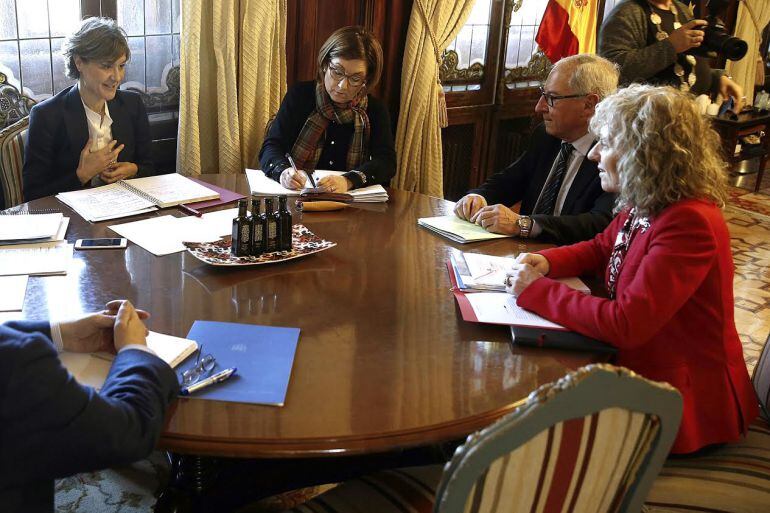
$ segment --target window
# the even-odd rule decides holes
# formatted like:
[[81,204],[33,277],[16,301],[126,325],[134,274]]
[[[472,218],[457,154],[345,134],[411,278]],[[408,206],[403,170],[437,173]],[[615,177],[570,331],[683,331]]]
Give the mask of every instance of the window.
[[527,88],[536,86],[544,80],[551,65],[536,43],[535,39],[546,8],[547,2],[517,0],[509,4],[510,18],[507,24],[507,45],[505,51],[505,62],[504,81],[507,89]]
[[492,0],[477,0],[468,19],[456,38],[448,47],[444,54],[441,72],[442,82],[445,91],[471,91],[480,89],[484,74],[490,27],[490,20]]
[[132,54],[122,88],[132,87],[145,92],[161,92],[166,90],[166,77],[171,68],[179,64],[180,0],[0,0],[0,72],[5,73],[11,83],[20,89],[26,95],[40,101],[75,83],[66,78],[60,50],[64,37],[76,29],[83,17],[104,15],[114,17],[127,33]]

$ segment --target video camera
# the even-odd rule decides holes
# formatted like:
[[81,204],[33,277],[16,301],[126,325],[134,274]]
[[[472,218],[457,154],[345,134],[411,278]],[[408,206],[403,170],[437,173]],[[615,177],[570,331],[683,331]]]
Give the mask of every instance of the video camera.
[[713,58],[721,55],[730,60],[737,61],[743,58],[746,54],[748,50],[748,44],[743,40],[733,36],[728,33],[723,22],[717,15],[718,12],[725,8],[728,2],[727,0],[709,0],[706,4],[708,8],[708,16],[702,17],[700,13],[700,3],[695,10],[696,19],[705,19],[709,24],[701,29],[705,31],[704,40],[700,46],[695,48],[690,49],[687,53],[708,58]]

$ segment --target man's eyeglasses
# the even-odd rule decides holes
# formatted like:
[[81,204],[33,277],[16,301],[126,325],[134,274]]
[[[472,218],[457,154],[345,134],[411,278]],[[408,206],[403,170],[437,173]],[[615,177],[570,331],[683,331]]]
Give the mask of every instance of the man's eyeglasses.
[[365,83],[365,77],[358,74],[349,75],[345,73],[344,69],[342,69],[332,64],[330,64],[328,69],[331,77],[337,84],[341,83],[343,79],[347,79],[348,84],[353,87],[359,87]]
[[587,94],[558,95],[551,94],[546,92],[542,86],[539,89],[541,96],[545,98],[546,104],[550,107],[554,107],[554,101],[564,99],[577,98],[587,96]]
[[182,377],[182,385],[186,386],[195,382],[206,374],[212,371],[216,365],[216,361],[214,356],[210,354],[205,355],[201,358],[202,344],[198,349],[198,354],[195,366],[183,372]]

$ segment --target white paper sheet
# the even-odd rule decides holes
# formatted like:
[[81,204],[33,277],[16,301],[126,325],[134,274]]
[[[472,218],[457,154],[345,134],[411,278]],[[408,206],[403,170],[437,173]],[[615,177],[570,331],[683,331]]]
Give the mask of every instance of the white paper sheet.
[[479,322],[487,323],[549,328],[564,329],[561,325],[547,320],[518,306],[514,297],[510,294],[493,292],[466,293],[466,297],[470,303]]
[[0,248],[0,276],[17,275],[45,275],[66,274],[72,260],[74,245],[64,241],[47,243],[7,246]]
[[10,215],[0,216],[0,241],[7,242],[7,241],[45,239],[51,239],[56,235],[59,230],[63,216],[60,212],[53,214]]
[[25,298],[28,279],[28,275],[19,275],[17,276],[4,276],[0,277],[0,304],[0,312],[22,311]]

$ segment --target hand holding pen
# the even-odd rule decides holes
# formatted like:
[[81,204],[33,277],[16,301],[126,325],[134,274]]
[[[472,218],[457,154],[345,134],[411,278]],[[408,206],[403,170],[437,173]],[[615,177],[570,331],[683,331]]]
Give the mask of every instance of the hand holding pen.
[[286,156],[292,167],[284,170],[280,177],[280,182],[283,187],[290,189],[300,189],[305,188],[306,178],[310,180],[312,187],[317,187],[311,173],[299,170],[290,154],[287,153]]

